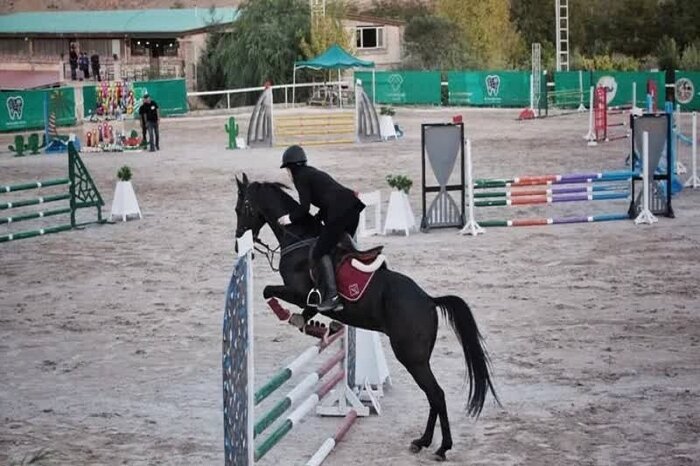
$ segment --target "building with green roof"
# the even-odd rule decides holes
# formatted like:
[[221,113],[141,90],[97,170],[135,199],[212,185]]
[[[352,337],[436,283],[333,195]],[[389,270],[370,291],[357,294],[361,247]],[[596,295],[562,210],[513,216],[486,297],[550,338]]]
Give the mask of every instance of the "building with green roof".
[[213,9],[189,8],[185,9],[154,9],[132,10],[20,12],[0,16],[0,57],[4,69],[27,71],[57,69],[66,79],[70,79],[69,52],[73,46],[76,50],[98,55],[105,79],[131,79],[136,80],[160,77],[186,77],[190,87],[195,85],[197,60],[208,32],[217,28],[227,27],[238,17],[237,8],[219,8]]

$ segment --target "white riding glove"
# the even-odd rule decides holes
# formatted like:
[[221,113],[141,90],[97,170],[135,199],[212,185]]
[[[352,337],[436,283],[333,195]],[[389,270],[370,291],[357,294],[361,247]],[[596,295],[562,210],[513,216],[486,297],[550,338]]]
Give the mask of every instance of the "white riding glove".
[[289,225],[292,223],[289,215],[284,215],[278,219],[278,223],[281,225]]

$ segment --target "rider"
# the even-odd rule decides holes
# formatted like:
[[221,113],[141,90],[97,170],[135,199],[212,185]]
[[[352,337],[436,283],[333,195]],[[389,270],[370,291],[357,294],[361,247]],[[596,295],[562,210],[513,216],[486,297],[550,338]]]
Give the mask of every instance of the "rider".
[[292,145],[283,152],[281,168],[287,169],[299,194],[299,208],[278,220],[281,225],[288,225],[302,219],[308,214],[311,203],[319,209],[317,216],[324,223],[312,253],[312,266],[317,263],[318,279],[326,293],[317,309],[322,312],[342,309],[342,303],[337,293],[333,263],[330,254],[345,232],[354,237],[359,221],[359,214],[366,207],[353,191],[341,185],[325,172],[307,165],[307,158],[303,148],[297,145]]

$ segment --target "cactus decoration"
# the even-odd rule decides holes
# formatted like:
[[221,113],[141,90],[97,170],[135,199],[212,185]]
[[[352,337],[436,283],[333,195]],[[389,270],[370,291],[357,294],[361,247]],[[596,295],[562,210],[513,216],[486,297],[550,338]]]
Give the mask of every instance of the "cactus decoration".
[[21,157],[25,155],[25,151],[29,148],[25,143],[23,135],[16,135],[14,139],[14,145],[9,145],[8,147],[11,151],[15,152],[15,157]]
[[36,133],[32,133],[28,138],[27,148],[29,149],[32,155],[36,155],[40,153],[40,150],[46,146],[46,136],[42,134],[42,141],[40,145],[39,140],[39,135]]
[[238,125],[235,121],[235,117],[229,117],[229,123],[225,125],[225,129],[229,136],[228,149],[238,149],[236,139],[238,135],[239,129]]

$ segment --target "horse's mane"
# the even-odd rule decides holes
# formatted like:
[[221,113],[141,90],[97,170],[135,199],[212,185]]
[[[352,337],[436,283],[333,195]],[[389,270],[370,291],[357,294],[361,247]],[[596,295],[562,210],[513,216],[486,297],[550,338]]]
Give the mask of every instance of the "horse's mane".
[[[293,198],[288,192],[291,188],[282,182],[251,182],[248,189],[253,196],[259,199],[262,193],[275,193],[281,201],[285,210],[289,211],[299,206],[298,201]],[[319,221],[312,215],[308,214],[306,219],[301,223],[305,223],[310,228],[317,229],[319,225]]]

